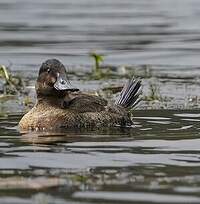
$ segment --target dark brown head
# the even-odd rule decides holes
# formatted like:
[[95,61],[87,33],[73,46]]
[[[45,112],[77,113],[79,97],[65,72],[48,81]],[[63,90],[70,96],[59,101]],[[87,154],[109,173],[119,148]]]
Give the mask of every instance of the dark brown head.
[[72,87],[72,86],[67,78],[67,74],[66,70],[64,66],[59,60],[55,59],[49,59],[42,64],[40,68],[39,73],[36,84],[36,89],[37,95],[49,96],[62,95],[62,93],[66,92],[67,91],[78,91],[79,89]]

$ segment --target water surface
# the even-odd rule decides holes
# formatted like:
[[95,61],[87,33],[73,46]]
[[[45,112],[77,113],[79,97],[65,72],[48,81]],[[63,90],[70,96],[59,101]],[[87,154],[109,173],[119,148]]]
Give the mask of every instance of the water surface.
[[9,64],[11,61],[13,70],[36,70],[38,65],[46,59],[54,57],[61,59],[64,63],[69,65],[90,64],[91,62],[88,53],[95,50],[106,55],[106,63],[118,65],[124,64],[127,65],[134,64],[169,65],[173,68],[178,66],[185,67],[198,67],[200,63],[199,52],[199,48],[200,42],[199,38],[200,30],[199,22],[200,12],[200,1],[196,0],[142,0],[138,1],[134,0],[104,0],[100,1],[86,0],[74,0],[76,1],[62,0],[57,1],[49,0],[41,1],[37,0],[33,1],[28,0],[0,0],[0,63]]
[[117,129],[97,131],[86,131],[82,132],[76,131],[71,132],[67,131],[62,133],[32,133],[20,135],[17,129],[17,123],[21,115],[12,114],[0,117],[0,140],[1,138],[0,147],[0,203],[7,203],[109,203],[117,203],[115,202],[125,203],[199,203],[200,199],[200,159],[199,155],[200,151],[199,127],[200,116],[198,111],[169,111],[165,110],[161,111],[135,111],[134,117],[135,127],[121,130]]
[[[61,133],[34,133],[23,135],[19,133],[17,125],[22,115],[18,113],[24,110],[22,106],[23,99],[19,98],[17,102],[9,101],[0,104],[0,203],[18,204],[65,203],[81,203],[85,204],[94,203],[182,203],[200,203],[200,150],[199,123],[200,119],[199,110],[137,110],[134,115],[135,127],[121,130],[115,129],[96,131],[68,131]],[[104,0],[100,1],[88,0],[56,0],[33,0],[0,0],[0,64],[9,65],[12,70],[35,79],[40,63],[48,58],[57,58],[74,70],[88,70],[91,66],[92,62],[88,55],[92,50],[105,55],[105,64],[116,65],[138,65],[139,70],[153,68],[153,75],[159,78],[143,79],[143,96],[149,95],[150,86],[153,82],[159,87],[162,100],[159,106],[160,101],[144,104],[139,107],[144,109],[155,108],[173,109],[198,108],[200,103],[199,92],[199,68],[200,60],[199,56],[200,32],[199,20],[200,14],[200,0],[122,0]],[[83,90],[96,90],[112,81],[87,82],[76,80],[72,82]],[[125,81],[117,79],[115,83],[119,85]],[[29,86],[34,87],[31,80]],[[34,93],[30,91],[33,98]]]

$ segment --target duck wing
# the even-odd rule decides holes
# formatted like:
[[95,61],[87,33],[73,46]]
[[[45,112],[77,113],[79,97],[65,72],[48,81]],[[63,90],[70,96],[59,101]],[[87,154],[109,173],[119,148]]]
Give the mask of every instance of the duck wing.
[[108,103],[107,100],[104,99],[100,97],[94,95],[84,94],[76,94],[78,95],[73,95],[73,97],[67,98],[64,100],[63,107],[71,110],[76,111],[80,113],[89,112],[98,112],[103,111],[105,110]]

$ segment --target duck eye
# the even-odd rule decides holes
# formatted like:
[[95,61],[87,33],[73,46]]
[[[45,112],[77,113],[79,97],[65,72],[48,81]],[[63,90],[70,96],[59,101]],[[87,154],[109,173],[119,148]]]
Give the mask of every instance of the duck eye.
[[51,73],[49,72],[51,71],[49,67],[47,70],[47,73]]

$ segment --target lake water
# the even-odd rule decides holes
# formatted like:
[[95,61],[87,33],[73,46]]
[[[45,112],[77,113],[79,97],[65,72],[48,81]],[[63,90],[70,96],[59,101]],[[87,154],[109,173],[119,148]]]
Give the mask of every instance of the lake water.
[[[22,108],[12,102],[0,103],[0,204],[32,204],[55,203],[61,204],[68,203],[72,204],[111,203],[157,203],[161,204],[172,203],[200,203],[200,110],[138,110],[134,112],[135,127],[121,130],[115,129],[96,131],[79,131],[59,133],[32,133],[24,135],[19,134],[17,125],[22,115]],[[150,65],[154,68],[154,72],[170,73],[174,76],[193,76],[200,77],[199,67],[200,61],[199,53],[200,45],[200,0],[122,0],[104,0],[100,1],[92,0],[56,0],[39,0],[0,0],[0,64],[10,65],[11,70],[35,77],[41,62],[49,58],[58,58],[65,64],[77,69],[88,69],[92,62],[88,55],[92,50],[105,55],[105,64],[116,65],[140,65]],[[199,107],[199,78],[193,78],[180,80],[161,77],[161,92],[171,103],[182,104],[182,109],[189,107],[191,101],[195,100],[195,107]],[[84,82],[76,79],[72,82],[85,89],[98,89],[102,84],[96,81]],[[146,94],[149,81],[144,79],[144,94]]]
[[200,164],[199,149],[200,145],[199,130],[200,115],[198,111],[153,111],[136,111],[134,119],[135,123],[135,128],[120,130],[110,130],[98,132],[74,132],[43,134],[32,133],[25,135],[20,135],[16,128],[18,120],[21,116],[18,114],[10,114],[0,118],[0,156],[0,203],[18,204],[25,203],[86,203],[160,203],[199,203],[200,199]]
[[66,0],[47,0],[41,1],[37,0],[33,1],[29,0],[0,0],[0,63],[7,64],[13,63],[12,70],[36,70],[38,65],[46,59],[54,57],[61,59],[64,63],[69,65],[90,64],[91,60],[88,56],[88,52],[95,51],[106,55],[105,62],[111,64],[132,64],[143,64],[179,66],[179,65],[191,67],[192,66],[198,67],[200,63],[199,51],[200,41],[200,26],[199,22],[200,12],[200,1],[196,0],[142,0],[138,1],[134,0],[104,0],[100,1],[92,0],[76,0],[72,1]]

